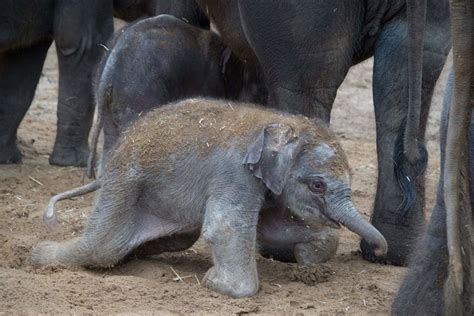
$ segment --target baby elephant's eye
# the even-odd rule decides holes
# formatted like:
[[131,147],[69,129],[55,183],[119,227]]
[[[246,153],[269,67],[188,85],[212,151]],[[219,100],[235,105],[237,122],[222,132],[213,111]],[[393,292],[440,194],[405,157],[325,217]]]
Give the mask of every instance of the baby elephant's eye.
[[320,180],[314,180],[309,183],[309,189],[313,192],[319,194],[324,194],[326,191],[326,183]]

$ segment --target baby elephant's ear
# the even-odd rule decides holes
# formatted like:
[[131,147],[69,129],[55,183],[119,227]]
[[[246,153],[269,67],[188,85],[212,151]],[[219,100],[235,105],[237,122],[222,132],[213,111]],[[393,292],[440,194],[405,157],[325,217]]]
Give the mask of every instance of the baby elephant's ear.
[[263,129],[249,146],[242,163],[247,166],[254,176],[261,179],[270,190],[277,195],[281,194],[287,177],[296,155],[296,150],[299,143],[299,139],[292,127],[284,124],[271,124],[264,127]]

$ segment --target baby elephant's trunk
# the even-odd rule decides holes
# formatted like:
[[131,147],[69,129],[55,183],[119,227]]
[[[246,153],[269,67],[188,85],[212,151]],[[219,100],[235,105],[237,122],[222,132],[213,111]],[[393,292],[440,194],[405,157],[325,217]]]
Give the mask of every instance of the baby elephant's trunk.
[[382,256],[386,254],[388,248],[386,240],[378,230],[366,220],[362,217],[350,199],[349,201],[345,201],[337,206],[335,211],[331,212],[330,218],[342,224],[360,236],[373,247],[375,256]]

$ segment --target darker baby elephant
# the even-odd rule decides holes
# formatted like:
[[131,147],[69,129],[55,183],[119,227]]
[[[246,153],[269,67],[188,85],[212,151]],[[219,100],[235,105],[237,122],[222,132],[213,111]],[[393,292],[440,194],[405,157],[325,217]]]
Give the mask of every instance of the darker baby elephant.
[[[37,265],[60,264],[70,266],[112,266],[142,244],[153,241],[159,243],[162,237],[199,235],[200,230],[211,247],[214,265],[207,273],[204,281],[210,288],[234,297],[251,296],[259,290],[255,256],[258,219],[262,208],[286,209],[299,225],[336,227],[341,223],[361,236],[374,247],[377,255],[384,255],[388,247],[383,236],[359,214],[351,199],[348,165],[341,147],[323,123],[318,123],[305,117],[278,112],[246,104],[198,99],[190,99],[155,109],[136,122],[122,138],[100,177],[101,186],[95,208],[82,236],[74,240],[62,243],[48,241],[39,243],[32,252],[32,262]],[[279,230],[272,233],[279,235],[285,234],[284,222]]]
[[32,101],[46,55],[49,47],[54,39],[57,49],[59,72],[59,83],[57,137],[49,160],[51,164],[66,166],[82,166],[86,164],[89,151],[87,139],[93,116],[93,94],[90,80],[94,68],[98,62],[101,54],[105,50],[101,47],[113,33],[112,12],[112,2],[108,0],[84,1],[54,0],[33,1],[25,0],[1,0],[0,5],[1,18],[0,25],[0,163],[21,163],[22,156],[16,144],[17,129]]
[[105,54],[98,68],[95,85],[95,92],[98,121],[92,131],[92,148],[87,175],[92,176],[98,137],[102,127],[104,134],[102,164],[105,163],[119,136],[125,130],[141,115],[158,106],[181,99],[198,96],[203,96],[261,103],[266,101],[266,91],[263,84],[259,84],[259,78],[257,69],[249,67],[233,56],[215,33],[191,25],[175,17],[168,14],[142,20],[118,32],[110,43],[109,51]]

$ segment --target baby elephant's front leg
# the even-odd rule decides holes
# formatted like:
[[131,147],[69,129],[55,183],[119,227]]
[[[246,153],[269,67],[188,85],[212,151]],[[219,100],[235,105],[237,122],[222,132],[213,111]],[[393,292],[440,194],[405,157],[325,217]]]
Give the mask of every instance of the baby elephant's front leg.
[[234,297],[240,297],[251,296],[257,293],[259,289],[258,279],[255,256],[256,236],[256,230],[260,206],[258,202],[254,201],[250,202],[240,201],[238,203],[226,198],[212,198],[211,196],[207,204],[203,227],[203,235],[205,239],[210,245],[212,249],[213,259],[214,266],[208,271],[204,278],[203,283],[212,289],[221,293]]
[[332,258],[336,253],[338,247],[339,237],[338,233],[336,229],[315,223],[311,226],[307,225],[307,222],[294,216],[286,209],[264,208],[259,215],[258,233],[259,251],[265,257],[285,262],[296,262],[300,265],[307,265],[325,262]]
[[299,265],[307,265],[320,263],[325,262],[332,258],[336,253],[338,246],[339,236],[336,230],[331,228],[327,228],[321,230],[314,234],[315,238],[313,241],[305,243],[300,243],[296,244],[293,251],[296,261]]

